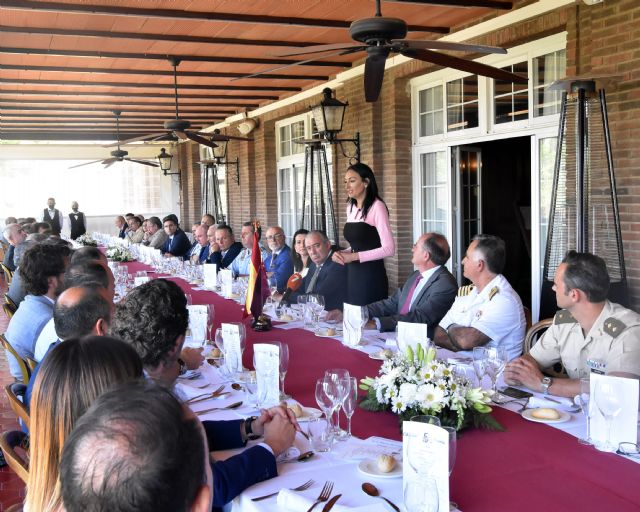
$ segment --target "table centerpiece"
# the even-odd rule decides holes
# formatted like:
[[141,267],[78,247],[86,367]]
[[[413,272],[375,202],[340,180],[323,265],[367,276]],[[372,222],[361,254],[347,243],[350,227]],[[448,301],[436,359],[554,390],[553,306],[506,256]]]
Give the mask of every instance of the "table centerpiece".
[[85,246],[97,247],[98,245],[97,241],[92,238],[91,235],[85,233],[74,240],[80,245]]
[[123,246],[109,246],[106,251],[106,255],[107,259],[115,261],[124,262],[134,261],[134,258],[129,249]]

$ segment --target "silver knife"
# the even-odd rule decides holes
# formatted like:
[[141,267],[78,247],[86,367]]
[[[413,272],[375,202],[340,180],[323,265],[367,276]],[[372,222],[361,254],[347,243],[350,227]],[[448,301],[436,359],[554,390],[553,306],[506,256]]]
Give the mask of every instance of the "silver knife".
[[343,495],[339,494],[329,500],[322,510],[322,512],[329,512],[340,498]]

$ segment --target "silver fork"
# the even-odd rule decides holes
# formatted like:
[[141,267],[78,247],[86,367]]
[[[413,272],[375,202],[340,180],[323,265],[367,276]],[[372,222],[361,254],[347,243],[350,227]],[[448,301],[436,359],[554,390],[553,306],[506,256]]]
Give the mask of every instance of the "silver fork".
[[[291,488],[288,490],[298,492],[303,491],[311,487],[315,483],[313,479],[311,479],[295,488]],[[255,502],[263,500],[277,495],[280,491],[251,499]]]
[[323,487],[318,497],[311,507],[306,512],[311,512],[315,507],[319,503],[327,501],[331,495],[333,487],[333,482],[327,481]]

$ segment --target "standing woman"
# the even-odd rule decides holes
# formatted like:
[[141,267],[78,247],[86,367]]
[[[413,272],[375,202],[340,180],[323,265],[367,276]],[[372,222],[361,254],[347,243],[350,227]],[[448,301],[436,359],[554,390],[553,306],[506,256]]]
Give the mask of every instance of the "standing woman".
[[373,171],[366,164],[356,163],[348,168],[344,181],[348,197],[347,218],[344,228],[344,237],[350,245],[347,249],[333,254],[332,258],[336,263],[347,264],[347,303],[363,306],[388,297],[388,280],[383,258],[395,255],[395,242],[391,232],[387,206],[378,194],[378,189]]
[[299,273],[304,277],[307,272],[310,260],[305,244],[305,239],[309,231],[303,228],[295,231],[293,238],[293,249],[291,252],[291,257],[293,264],[293,271]]

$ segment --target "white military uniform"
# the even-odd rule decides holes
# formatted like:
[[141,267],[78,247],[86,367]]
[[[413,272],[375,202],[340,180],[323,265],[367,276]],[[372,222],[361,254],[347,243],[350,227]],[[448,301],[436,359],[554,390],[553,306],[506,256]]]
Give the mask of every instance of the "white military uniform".
[[[519,297],[504,276],[499,274],[479,292],[476,287],[462,287],[451,308],[439,324],[444,330],[453,324],[475,328],[491,339],[484,347],[502,347],[506,349],[509,360],[516,358],[522,354],[523,342],[525,336],[526,322],[523,307]],[[471,355],[471,351],[462,351],[459,353]]]
[[606,372],[627,372],[640,376],[640,314],[607,300],[603,309],[587,335],[583,334],[580,324],[564,309],[555,314],[553,323],[538,342],[530,349],[530,354],[539,364],[541,368],[547,368],[561,361],[571,379],[586,377],[590,374],[587,359],[604,361]]

